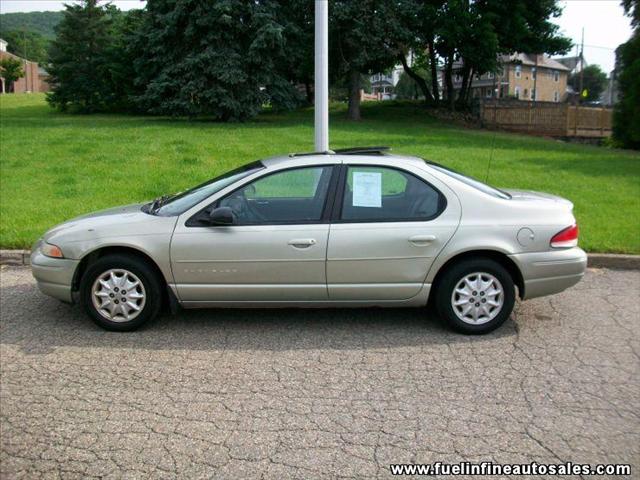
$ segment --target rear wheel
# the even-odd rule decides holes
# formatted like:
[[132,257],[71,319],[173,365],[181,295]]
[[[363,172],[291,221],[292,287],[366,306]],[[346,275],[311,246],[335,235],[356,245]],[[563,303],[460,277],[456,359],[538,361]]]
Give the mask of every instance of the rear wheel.
[[81,299],[84,308],[97,325],[108,330],[119,331],[131,331],[157,316],[160,309],[162,297],[162,289],[161,284],[154,270],[145,262],[135,257],[126,255],[109,255],[99,259],[88,267],[82,278],[80,287]]
[[446,271],[438,283],[436,293],[436,306],[440,315],[452,328],[463,333],[472,334],[482,334],[487,333],[497,328],[504,323],[511,313],[515,302],[515,291],[513,279],[505,268],[494,260],[481,258],[465,260],[455,264]]

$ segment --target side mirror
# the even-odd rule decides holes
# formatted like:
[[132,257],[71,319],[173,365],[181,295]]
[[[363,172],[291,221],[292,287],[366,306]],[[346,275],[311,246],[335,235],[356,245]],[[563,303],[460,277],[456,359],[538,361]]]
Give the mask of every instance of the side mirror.
[[212,210],[209,215],[209,222],[213,225],[232,225],[235,221],[233,212],[230,207],[219,207]]

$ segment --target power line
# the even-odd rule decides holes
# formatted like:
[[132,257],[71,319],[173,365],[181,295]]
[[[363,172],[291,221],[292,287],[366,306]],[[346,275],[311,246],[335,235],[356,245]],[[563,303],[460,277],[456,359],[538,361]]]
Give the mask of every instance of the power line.
[[594,45],[584,44],[585,47],[602,49],[607,50],[614,51],[617,49],[615,48],[607,47]]

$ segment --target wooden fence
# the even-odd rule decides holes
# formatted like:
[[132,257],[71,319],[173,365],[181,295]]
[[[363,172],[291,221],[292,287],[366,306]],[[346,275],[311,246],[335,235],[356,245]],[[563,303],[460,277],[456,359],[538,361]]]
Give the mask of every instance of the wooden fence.
[[480,102],[479,109],[479,116],[483,126],[500,128],[502,129],[539,135],[559,137],[579,137],[590,138],[607,137],[611,135],[612,121],[612,109],[601,107],[588,107],[552,102],[534,102],[514,100],[489,100]]

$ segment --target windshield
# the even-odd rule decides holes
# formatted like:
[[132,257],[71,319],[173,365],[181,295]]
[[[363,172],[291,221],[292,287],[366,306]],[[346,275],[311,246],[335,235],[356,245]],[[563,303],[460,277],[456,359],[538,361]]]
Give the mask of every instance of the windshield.
[[161,216],[174,216],[179,215],[196,205],[203,200],[237,181],[250,175],[265,167],[260,161],[257,161],[238,168],[174,196],[164,201],[160,207],[150,213]]
[[428,164],[435,169],[439,171],[485,193],[501,199],[510,199],[511,195],[499,189],[492,187],[473,178],[462,174],[449,168],[434,162],[424,159],[423,160]]

